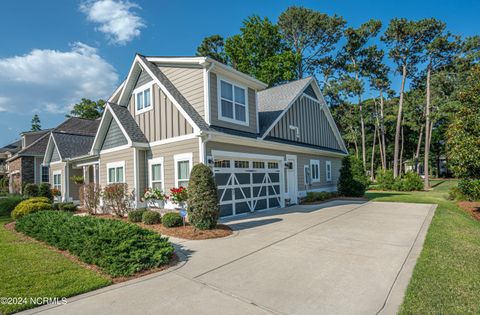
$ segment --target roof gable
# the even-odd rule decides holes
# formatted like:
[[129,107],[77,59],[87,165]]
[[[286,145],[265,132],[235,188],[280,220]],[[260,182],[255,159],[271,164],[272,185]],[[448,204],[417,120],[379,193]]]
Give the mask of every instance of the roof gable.
[[112,148],[128,144],[128,140],[123,133],[120,128],[117,122],[112,118],[110,122],[110,125],[106,134],[105,138],[101,147],[101,150],[111,149]]

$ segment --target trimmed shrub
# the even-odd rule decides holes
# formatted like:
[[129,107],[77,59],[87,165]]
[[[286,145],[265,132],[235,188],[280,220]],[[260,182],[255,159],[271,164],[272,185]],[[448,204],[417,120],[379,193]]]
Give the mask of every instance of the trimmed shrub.
[[14,220],[18,219],[28,214],[36,212],[41,211],[53,210],[53,207],[48,198],[42,197],[34,197],[36,198],[31,198],[23,201],[18,204],[13,211],[11,215]]
[[323,201],[331,198],[336,195],[334,193],[326,192],[307,192],[307,196],[305,200],[308,202],[312,202]]
[[171,213],[166,213],[162,218],[162,224],[166,227],[168,228],[181,226],[183,224],[183,220],[179,213],[173,212],[169,212]]
[[418,191],[423,190],[423,182],[422,178],[416,173],[410,171],[406,173],[398,179],[399,185],[399,190],[402,191]]
[[136,209],[138,210],[133,210],[128,213],[128,220],[131,222],[141,222],[142,220],[143,213],[147,211],[146,209]]
[[393,190],[395,185],[395,181],[394,177],[393,170],[378,170],[377,173],[376,180],[379,188],[383,190]]
[[84,208],[88,213],[92,214],[96,213],[96,211],[100,203],[101,195],[102,190],[100,185],[93,183],[89,183],[81,186],[79,192],[80,197],[80,201]]
[[160,213],[159,213],[155,211],[147,210],[148,211],[144,211],[142,215],[142,222],[147,225],[158,224],[161,222],[161,218]]
[[38,197],[39,195],[39,189],[38,185],[31,183],[29,183],[25,185],[24,190],[24,195],[29,198]]
[[71,202],[57,202],[59,203],[54,203],[52,209],[55,210],[71,212],[74,212],[77,208],[78,207]]
[[362,162],[357,158],[353,156],[345,156],[342,161],[342,166],[340,170],[340,175],[338,183],[338,193],[343,196],[354,197],[359,197],[363,196],[366,190],[368,183],[368,179],[363,170]]
[[104,188],[103,195],[103,199],[105,206],[109,209],[115,214],[119,216],[123,216],[127,213],[130,200],[130,195],[128,191],[128,185],[124,183],[118,183],[116,184],[112,184],[108,185]]
[[24,200],[24,198],[20,195],[13,195],[8,197],[0,199],[0,216],[10,216],[12,211],[13,211],[18,204]]
[[174,251],[173,246],[168,242],[168,238],[162,237],[156,232],[144,229],[136,225],[118,220],[101,219],[90,216],[83,217],[74,216],[70,213],[55,211],[42,211],[20,218],[15,225],[16,230],[36,239],[62,250],[67,250],[85,263],[97,265],[112,276],[129,276],[141,271],[161,266],[168,263]]
[[49,183],[42,183],[39,185],[39,189],[38,196],[40,197],[44,197],[49,199],[51,203],[54,199],[52,192],[51,193],[51,188]]
[[190,174],[190,178],[188,188],[188,209],[187,207],[189,222],[195,227],[202,230],[214,228],[217,224],[220,212],[217,193],[217,187],[214,180],[213,174],[210,168],[204,164],[201,163],[194,166]]
[[458,188],[459,192],[463,195],[466,200],[473,201],[480,200],[480,179],[461,179],[458,184]]

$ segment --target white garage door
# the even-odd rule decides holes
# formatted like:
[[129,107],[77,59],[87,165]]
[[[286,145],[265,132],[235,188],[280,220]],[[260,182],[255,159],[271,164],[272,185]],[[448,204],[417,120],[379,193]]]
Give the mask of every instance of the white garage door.
[[261,210],[280,207],[283,205],[282,184],[282,158],[262,158],[257,156],[254,158],[237,158],[216,155],[214,158],[214,166],[213,170],[218,188],[218,195],[221,211],[221,216],[228,216]]

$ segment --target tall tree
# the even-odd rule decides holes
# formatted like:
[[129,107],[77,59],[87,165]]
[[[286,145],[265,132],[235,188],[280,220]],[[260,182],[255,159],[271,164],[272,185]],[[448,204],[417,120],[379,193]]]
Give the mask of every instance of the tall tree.
[[32,119],[31,122],[31,131],[40,131],[41,129],[41,122],[39,117],[38,114],[35,114]]
[[337,43],[341,37],[346,22],[342,17],[335,15],[331,16],[314,10],[296,6],[290,7],[280,15],[278,22],[279,27],[285,41],[296,56],[296,68],[297,78],[302,78],[306,73],[312,74],[319,68],[332,66],[330,53],[335,50]]
[[393,173],[396,178],[399,174],[399,156],[403,109],[405,87],[407,78],[409,78],[416,72],[417,66],[420,62],[424,61],[425,57],[424,52],[427,44],[429,43],[436,32],[436,20],[432,19],[424,19],[417,21],[411,21],[404,18],[393,18],[390,22],[382,38],[389,49],[389,55],[393,60],[397,67],[397,71],[401,73],[402,77],[401,83],[395,132]]
[[102,116],[105,105],[105,101],[101,99],[96,102],[86,98],[82,98],[80,103],[75,104],[73,108],[70,113],[65,117],[76,117],[88,119],[96,119]]
[[209,57],[222,63],[227,63],[227,58],[224,49],[224,39],[221,35],[215,34],[204,38],[201,43],[197,48],[196,56],[202,56]]

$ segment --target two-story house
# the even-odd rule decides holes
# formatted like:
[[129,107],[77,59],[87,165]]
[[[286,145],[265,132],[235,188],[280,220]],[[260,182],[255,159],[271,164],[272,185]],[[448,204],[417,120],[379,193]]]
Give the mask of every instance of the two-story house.
[[[197,163],[204,163],[212,168],[217,183],[222,217],[294,204],[309,191],[335,191],[342,158],[347,151],[315,79],[311,77],[270,88],[264,83],[221,63],[205,57],[148,57],[136,55],[127,77],[110,98],[88,154],[71,157],[69,162],[74,170],[82,168],[86,181],[99,183],[103,187],[112,183],[126,183],[134,193],[137,204],[141,206],[141,198],[148,187],[158,187],[167,193],[171,187],[187,186],[192,166]],[[43,164],[51,164],[55,150],[48,150]]]

